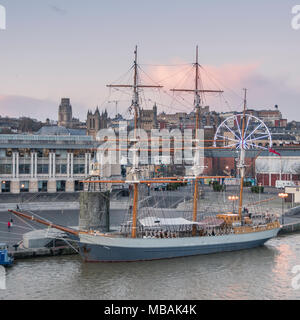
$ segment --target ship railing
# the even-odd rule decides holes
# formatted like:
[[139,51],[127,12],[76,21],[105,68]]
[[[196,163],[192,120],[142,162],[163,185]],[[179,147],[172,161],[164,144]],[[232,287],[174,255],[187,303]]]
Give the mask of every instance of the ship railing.
[[279,227],[279,222],[277,221],[269,223],[266,224],[256,225],[255,225],[247,227],[246,226],[238,227],[234,228],[234,233],[239,234],[248,233],[259,232],[269,230],[271,230]]
[[[148,229],[139,228],[137,231],[137,237],[147,239],[159,239],[180,238],[193,237],[193,233],[191,228],[187,229],[181,228],[181,230],[170,230],[158,228],[146,228]],[[197,228],[197,237],[216,236],[223,236],[228,235],[236,233],[235,232],[233,227],[227,227],[223,228],[217,227],[211,228]],[[131,226],[127,225],[123,225],[120,231],[120,234],[125,237],[131,237]]]

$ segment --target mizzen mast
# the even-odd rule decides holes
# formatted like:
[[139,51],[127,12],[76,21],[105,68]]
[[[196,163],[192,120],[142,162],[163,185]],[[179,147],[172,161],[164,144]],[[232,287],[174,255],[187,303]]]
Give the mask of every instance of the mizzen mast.
[[247,89],[244,89],[244,108],[243,112],[242,129],[240,151],[240,159],[239,163],[240,175],[240,188],[239,207],[239,216],[240,220],[242,220],[242,216],[243,198],[243,192],[245,173],[245,120],[247,104]]

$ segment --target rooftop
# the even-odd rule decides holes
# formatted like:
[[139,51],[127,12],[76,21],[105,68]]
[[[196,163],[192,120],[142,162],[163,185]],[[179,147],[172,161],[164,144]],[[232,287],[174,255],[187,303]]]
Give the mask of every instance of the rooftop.
[[85,136],[86,134],[86,130],[84,129],[69,129],[62,126],[44,126],[35,134],[40,135],[55,135],[72,136],[76,135],[77,136]]
[[89,136],[73,135],[37,135],[27,134],[29,135],[23,134],[4,134],[0,135],[0,141],[18,141],[22,140],[27,141],[93,141],[93,137]]
[[91,136],[69,135],[52,135],[14,134],[0,134],[0,148],[29,148],[27,149],[36,148],[61,149],[86,149],[95,148],[99,145]]

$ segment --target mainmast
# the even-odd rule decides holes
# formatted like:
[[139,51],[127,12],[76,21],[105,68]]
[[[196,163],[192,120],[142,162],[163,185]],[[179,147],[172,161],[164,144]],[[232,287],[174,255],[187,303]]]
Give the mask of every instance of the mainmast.
[[130,182],[134,185],[134,190],[133,208],[132,215],[132,238],[136,238],[137,234],[136,233],[137,228],[138,194],[138,186],[139,182],[138,171],[139,173],[138,166],[139,166],[138,151],[136,145],[138,141],[137,139],[138,119],[140,113],[139,100],[139,88],[162,88],[162,86],[143,85],[139,84],[138,71],[138,62],[137,45],[134,52],[134,63],[133,67],[134,71],[133,85],[109,85],[106,87],[115,88],[133,88],[133,95],[132,106],[134,110],[134,138],[130,141],[134,143],[134,148],[132,149],[133,153],[133,166],[131,171],[133,179]]
[[243,190],[245,174],[245,145],[244,141],[245,137],[245,120],[247,104],[247,89],[244,89],[244,108],[243,113],[242,128],[242,132],[241,137],[242,137],[240,149],[240,159],[239,163],[240,173],[240,188],[239,207],[239,216],[240,220],[242,220],[242,216],[243,198]]
[[[199,84],[200,76],[200,70],[201,65],[199,63],[198,44],[196,47],[196,62],[194,63],[195,69],[195,89],[171,89],[171,91],[176,92],[187,92],[194,93],[194,107],[196,115],[195,120],[196,118],[195,129],[195,138],[194,142],[196,143],[196,150],[195,159],[199,159],[199,135],[198,137],[199,131],[200,114],[201,106],[201,98],[200,94],[207,93],[223,93],[223,91],[217,90],[207,90],[201,89]],[[200,177],[199,174],[200,170],[199,169],[199,163],[194,163],[194,176],[195,180],[194,189],[193,217],[193,222],[197,222],[198,200],[198,196],[199,190],[198,185],[198,181]],[[197,235],[196,234],[196,229],[194,226],[193,231],[193,236]]]

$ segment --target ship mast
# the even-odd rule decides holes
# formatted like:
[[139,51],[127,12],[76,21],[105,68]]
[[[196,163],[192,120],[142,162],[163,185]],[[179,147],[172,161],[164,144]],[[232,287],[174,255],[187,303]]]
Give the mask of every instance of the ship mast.
[[133,166],[131,170],[132,176],[133,178],[131,182],[134,187],[134,194],[132,216],[132,230],[131,234],[132,238],[136,238],[137,234],[137,226],[138,204],[138,187],[139,183],[138,174],[139,170],[138,169],[139,164],[138,153],[138,149],[135,147],[138,141],[137,136],[138,123],[138,119],[140,111],[139,102],[139,88],[162,88],[162,86],[144,85],[140,85],[138,82],[138,62],[137,45],[134,52],[134,66],[133,64],[134,74],[133,85],[109,85],[106,87],[115,88],[121,88],[119,87],[128,88],[133,88],[133,95],[132,106],[134,110],[134,139],[130,139],[134,144],[134,148],[132,149],[133,153]]
[[[201,100],[200,93],[223,93],[223,91],[217,90],[204,90],[199,88],[200,72],[199,70],[201,66],[199,63],[199,55],[198,44],[196,47],[196,62],[194,63],[195,69],[195,89],[171,89],[171,91],[176,92],[187,92],[194,93],[194,106],[196,114],[195,133],[195,138],[194,142],[196,143],[196,148],[195,159],[199,159],[199,137],[198,137],[200,126],[199,128],[200,116],[201,104]],[[194,174],[195,182],[194,186],[193,217],[193,222],[197,222],[198,201],[199,191],[198,182],[201,177],[199,175],[199,163],[194,163]],[[196,229],[197,228],[193,227],[192,235],[195,236],[196,234]]]
[[244,144],[245,134],[245,120],[247,104],[247,89],[244,89],[244,108],[243,113],[242,128],[242,132],[241,137],[242,137],[240,149],[240,159],[239,163],[240,173],[240,188],[239,207],[239,217],[242,222],[242,217],[243,197],[243,192],[245,173],[245,148]]
[[[132,238],[136,238],[137,230],[137,222],[138,200],[138,191],[137,174],[138,160],[138,156],[136,148],[135,148],[133,156],[133,166],[132,170],[133,176],[133,180],[136,182],[133,184],[134,188],[133,211],[132,214],[132,232],[131,234]],[[137,54],[137,46],[136,46],[134,54],[135,54],[134,67],[134,89],[133,87],[134,94],[133,98],[134,116],[134,142],[136,145],[137,141],[137,131],[138,123],[139,101],[138,85]]]

